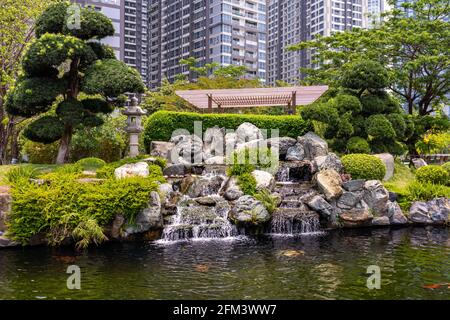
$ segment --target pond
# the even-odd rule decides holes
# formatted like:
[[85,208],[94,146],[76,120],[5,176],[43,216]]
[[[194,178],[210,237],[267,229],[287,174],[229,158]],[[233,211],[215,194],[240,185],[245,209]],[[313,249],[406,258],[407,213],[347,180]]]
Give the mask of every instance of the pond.
[[[309,235],[294,237],[269,236],[223,240],[180,242],[165,244],[151,242],[147,243],[108,244],[77,255],[69,248],[37,248],[0,250],[0,299],[261,299],[450,299],[450,278],[450,234],[447,228],[433,228],[411,227],[401,229],[339,230],[317,235]],[[81,269],[81,290],[69,290],[66,286],[67,277],[66,270],[69,265],[78,265]],[[367,289],[367,268],[372,264],[381,268],[381,289]]]

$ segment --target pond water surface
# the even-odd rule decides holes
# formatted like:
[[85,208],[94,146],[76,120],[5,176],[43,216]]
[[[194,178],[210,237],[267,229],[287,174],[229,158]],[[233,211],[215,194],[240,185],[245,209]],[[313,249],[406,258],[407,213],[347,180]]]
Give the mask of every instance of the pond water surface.
[[[77,255],[72,249],[33,248],[0,250],[0,299],[239,299],[450,299],[450,234],[447,228],[417,228],[333,231],[324,234],[293,237],[267,236],[256,238],[242,238],[230,240],[178,242],[169,244],[151,243],[108,244],[98,248],[91,248],[86,252]],[[67,275],[66,270],[69,265],[78,265],[81,269],[81,290],[69,290],[66,286]],[[381,289],[369,290],[366,286],[368,276],[367,267],[371,265],[378,265],[381,271]]]

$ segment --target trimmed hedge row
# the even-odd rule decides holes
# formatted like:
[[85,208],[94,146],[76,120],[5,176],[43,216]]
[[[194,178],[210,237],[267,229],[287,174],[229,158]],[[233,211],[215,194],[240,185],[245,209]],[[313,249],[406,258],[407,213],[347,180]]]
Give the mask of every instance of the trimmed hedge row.
[[150,116],[145,126],[144,141],[147,148],[149,147],[151,141],[169,141],[174,130],[179,129],[185,129],[194,134],[194,121],[202,121],[203,131],[209,128],[216,126],[223,128],[236,130],[239,125],[245,122],[249,122],[262,129],[279,129],[280,136],[286,136],[295,138],[313,130],[310,122],[305,121],[299,116],[279,116],[240,114],[205,114],[185,112],[159,111]]

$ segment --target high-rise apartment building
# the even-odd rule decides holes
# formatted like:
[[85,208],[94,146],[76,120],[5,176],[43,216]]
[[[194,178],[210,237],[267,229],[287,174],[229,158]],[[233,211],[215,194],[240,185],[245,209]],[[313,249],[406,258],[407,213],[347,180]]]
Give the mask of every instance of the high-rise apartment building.
[[130,66],[135,67],[140,73],[144,81],[148,83],[148,27],[148,0],[73,0],[83,6],[92,6],[97,10],[104,14],[112,20],[115,30],[115,35],[101,40],[104,43],[110,45],[114,48],[117,58],[123,61]]
[[387,0],[367,0],[368,2],[367,8],[368,16],[368,26],[371,27],[382,21],[382,14],[390,10],[390,6]]
[[311,39],[318,35],[324,36],[328,36],[335,32],[351,29],[355,27],[366,28],[368,25],[368,7],[367,0],[269,0],[269,27],[268,32],[269,36],[268,47],[268,74],[267,81],[269,85],[274,85],[276,80],[281,80],[290,83],[296,83],[301,77],[299,70],[300,67],[311,67],[311,58],[314,53],[310,51],[298,52],[291,52],[286,50],[286,47],[295,43]]
[[151,88],[158,87],[164,77],[173,82],[178,75],[185,75],[191,78],[195,75],[189,74],[187,67],[180,64],[180,59],[191,57],[195,57],[200,65],[212,62],[216,62],[223,66],[232,65],[242,65],[247,67],[248,71],[247,76],[265,81],[266,75],[266,19],[266,0],[150,0],[149,8],[150,58],[149,83]]

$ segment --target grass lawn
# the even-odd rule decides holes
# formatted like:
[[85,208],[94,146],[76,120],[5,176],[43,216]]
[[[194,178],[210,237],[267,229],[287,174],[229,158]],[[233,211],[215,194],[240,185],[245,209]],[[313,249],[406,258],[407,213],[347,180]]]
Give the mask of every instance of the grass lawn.
[[30,166],[44,173],[53,171],[53,170],[62,165],[48,164],[19,164],[17,165],[0,165],[0,184],[6,184],[6,175],[9,170],[22,166]]
[[401,194],[405,194],[408,193],[407,189],[409,184],[414,181],[415,176],[411,169],[407,166],[401,163],[396,161],[394,171],[394,176],[388,181],[383,183],[384,185],[389,191]]

